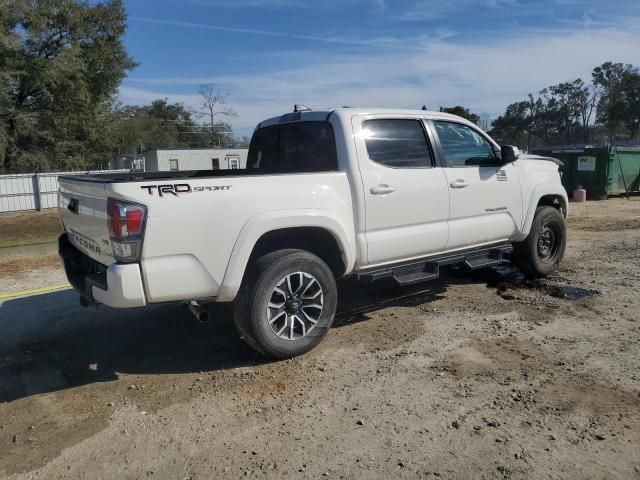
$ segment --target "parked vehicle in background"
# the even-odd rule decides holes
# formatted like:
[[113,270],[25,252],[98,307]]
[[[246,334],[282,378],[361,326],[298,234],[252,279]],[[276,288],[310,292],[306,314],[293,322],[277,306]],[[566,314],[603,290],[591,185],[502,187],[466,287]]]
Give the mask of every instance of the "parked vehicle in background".
[[436,278],[442,265],[461,264],[472,270],[501,263],[509,253],[527,274],[540,277],[552,273],[563,256],[566,243],[567,194],[561,184],[557,164],[542,157],[523,157],[514,146],[500,147],[474,124],[450,114],[422,111],[344,108],[331,111],[298,111],[263,121],[254,132],[245,170],[99,175],[60,178],[60,211],[67,232],[60,238],[60,250],[70,282],[79,290],[83,303],[125,308],[163,302],[188,302],[197,315],[200,301],[235,302],[236,323],[243,338],[258,351],[270,357],[285,358],[305,353],[319,343],[333,323],[337,302],[336,278],[352,275],[368,282],[390,277],[403,286]]

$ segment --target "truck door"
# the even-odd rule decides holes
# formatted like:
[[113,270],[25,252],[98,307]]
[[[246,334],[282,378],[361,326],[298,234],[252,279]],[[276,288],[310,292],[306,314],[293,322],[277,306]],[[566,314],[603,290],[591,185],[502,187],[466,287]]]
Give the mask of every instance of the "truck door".
[[479,131],[467,125],[453,121],[434,120],[428,124],[435,130],[436,144],[447,180],[450,203],[449,228],[449,239],[445,249],[450,250],[509,240],[518,233],[522,219],[522,197],[520,180],[517,169],[511,164],[503,164],[499,159],[491,142]]
[[432,147],[423,120],[419,117],[369,115],[354,117],[352,121],[358,155],[358,161],[364,188],[365,218],[365,234],[367,242],[368,266],[416,258],[440,251],[444,248],[448,237],[447,221],[449,216],[448,189],[444,172],[436,165]]

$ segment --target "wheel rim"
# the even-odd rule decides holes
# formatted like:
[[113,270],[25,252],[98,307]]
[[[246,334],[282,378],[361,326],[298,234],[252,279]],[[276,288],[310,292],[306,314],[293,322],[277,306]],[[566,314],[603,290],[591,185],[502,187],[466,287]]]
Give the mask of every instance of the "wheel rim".
[[324,303],[324,295],[322,287],[315,277],[305,272],[298,271],[287,275],[276,284],[269,298],[267,309],[267,320],[272,331],[280,338],[287,340],[296,340],[307,336],[316,326],[322,314]]
[[549,261],[554,257],[558,249],[558,236],[556,231],[551,224],[546,224],[542,226],[538,241],[538,245],[537,249],[539,258],[543,261]]

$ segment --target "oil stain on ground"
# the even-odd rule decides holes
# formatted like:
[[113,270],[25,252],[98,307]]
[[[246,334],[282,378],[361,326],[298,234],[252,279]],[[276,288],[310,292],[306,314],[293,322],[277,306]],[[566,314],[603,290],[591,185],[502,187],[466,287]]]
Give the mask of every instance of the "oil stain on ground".
[[568,281],[559,275],[555,275],[545,279],[528,278],[522,272],[511,266],[502,266],[488,269],[480,274],[486,279],[488,288],[495,288],[500,295],[510,300],[510,296],[506,292],[510,290],[528,290],[537,291],[549,296],[560,299],[571,301],[576,301],[581,299],[595,296],[600,294],[599,290],[581,288],[568,285]]

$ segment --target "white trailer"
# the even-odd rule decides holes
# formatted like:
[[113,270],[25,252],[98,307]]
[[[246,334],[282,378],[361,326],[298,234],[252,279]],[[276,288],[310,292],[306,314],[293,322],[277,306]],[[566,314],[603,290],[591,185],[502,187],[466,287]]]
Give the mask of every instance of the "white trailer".
[[149,172],[162,171],[218,170],[225,169],[242,169],[246,168],[248,149],[156,149],[144,151],[145,165],[145,171]]

